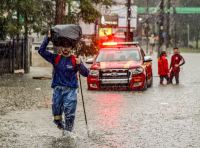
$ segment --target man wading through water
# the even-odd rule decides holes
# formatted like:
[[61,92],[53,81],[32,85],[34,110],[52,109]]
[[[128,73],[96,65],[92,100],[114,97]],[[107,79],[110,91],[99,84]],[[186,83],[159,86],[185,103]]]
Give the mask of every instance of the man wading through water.
[[[49,42],[51,38],[51,34],[50,31],[47,37],[45,37],[45,38],[39,49],[38,53],[46,60],[52,64],[54,69],[52,83],[51,87],[53,88],[52,109],[53,114],[54,118],[54,122],[57,126],[60,129],[64,130],[65,135],[70,133],[73,129],[74,122],[77,103],[77,91],[78,85],[77,74],[78,70],[82,76],[88,77],[89,71],[84,65],[81,60],[70,54],[73,45],[69,42],[65,42],[61,43],[64,47],[59,47],[57,48],[61,51],[60,52],[59,54],[54,54],[46,50]],[[65,118],[63,122],[62,118],[62,114],[64,111],[64,116]]]
[[176,82],[177,86],[179,83],[179,79],[180,67],[185,64],[185,62],[184,58],[180,55],[179,48],[176,47],[173,49],[174,53],[171,58],[170,71],[170,82],[172,85],[173,78],[175,77]]

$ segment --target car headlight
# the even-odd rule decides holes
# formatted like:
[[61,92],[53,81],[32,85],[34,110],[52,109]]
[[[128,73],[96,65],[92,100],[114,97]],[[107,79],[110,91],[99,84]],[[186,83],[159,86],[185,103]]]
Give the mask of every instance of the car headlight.
[[136,67],[138,68],[130,69],[130,73],[133,75],[139,74],[143,73],[144,69],[141,67]]
[[99,70],[90,70],[90,71],[89,75],[94,76],[99,76]]

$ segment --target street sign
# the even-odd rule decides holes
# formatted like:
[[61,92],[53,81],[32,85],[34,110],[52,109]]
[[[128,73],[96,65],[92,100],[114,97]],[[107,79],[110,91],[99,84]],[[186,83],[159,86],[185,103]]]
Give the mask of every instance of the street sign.
[[[175,7],[176,13],[179,14],[200,14],[200,7]],[[159,11],[159,7],[149,7],[149,10],[148,8],[150,14],[158,13]],[[146,7],[138,7],[138,9],[137,13],[140,14],[144,14],[148,12],[146,11],[147,9]],[[169,10],[171,14],[174,12],[172,7],[171,6],[170,10]],[[168,11],[166,8],[165,10],[166,14]]]
[[112,28],[99,28],[99,35],[100,37],[105,36],[112,35]]

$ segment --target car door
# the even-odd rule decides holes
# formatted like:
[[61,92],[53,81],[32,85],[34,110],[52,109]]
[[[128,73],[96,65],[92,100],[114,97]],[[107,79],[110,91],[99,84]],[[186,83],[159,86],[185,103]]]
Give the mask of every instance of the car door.
[[147,80],[151,79],[152,75],[152,62],[150,61],[145,61],[145,54],[143,50],[144,49],[141,49],[141,53],[143,60],[143,64],[145,68],[146,72]]

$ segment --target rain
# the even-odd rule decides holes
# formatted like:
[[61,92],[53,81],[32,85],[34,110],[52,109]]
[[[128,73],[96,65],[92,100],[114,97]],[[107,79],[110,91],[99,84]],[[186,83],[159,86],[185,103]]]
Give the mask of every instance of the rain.
[[[19,1],[3,0],[0,4],[0,148],[7,148],[87,148],[200,148],[200,130],[199,126],[200,116],[200,94],[199,90],[200,84],[200,69],[198,65],[200,61],[200,46],[199,42],[200,32],[200,2],[193,0],[106,0],[85,1],[41,0]],[[73,48],[70,54],[78,55],[82,62],[90,71],[87,77],[77,75],[77,104],[73,131],[67,137],[63,130],[57,128],[53,121],[52,107],[53,101],[53,91],[51,87],[56,68],[38,54],[45,36],[48,36],[53,27],[59,24],[70,24],[81,25],[82,35],[77,43],[72,39],[74,31],[69,34]],[[170,67],[175,47],[179,49],[179,54],[185,59],[185,64],[180,66],[179,83],[176,84],[175,78],[170,84],[165,80],[161,84],[158,63],[161,52],[166,52],[170,76]],[[56,54],[63,53],[59,46],[55,46],[56,36],[47,45],[47,51]],[[142,86],[134,88],[132,84],[136,75],[141,73],[146,76]],[[122,59],[120,54],[124,54],[127,58],[132,53],[138,54],[137,58],[132,60]],[[147,72],[145,67],[151,65],[152,74]],[[112,53],[111,60],[106,57],[106,53]],[[63,113],[62,118],[65,118]]]

